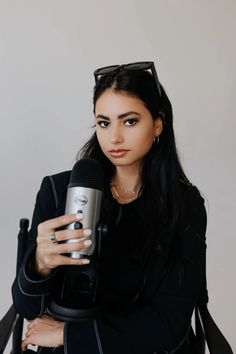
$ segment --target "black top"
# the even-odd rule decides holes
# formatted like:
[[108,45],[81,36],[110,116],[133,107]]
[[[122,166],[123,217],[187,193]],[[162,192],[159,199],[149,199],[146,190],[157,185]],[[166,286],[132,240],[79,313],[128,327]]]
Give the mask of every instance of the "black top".
[[[115,354],[133,354],[166,353],[178,348],[176,354],[195,353],[193,333],[191,327],[191,319],[194,307],[198,301],[204,274],[205,252],[206,211],[204,205],[204,201],[196,187],[188,186],[185,193],[185,210],[180,249],[183,256],[183,282],[179,284],[179,268],[177,263],[168,268],[170,254],[167,248],[165,252],[151,251],[147,257],[143,251],[143,244],[142,239],[145,232],[141,219],[137,217],[137,208],[143,199],[139,198],[128,204],[121,205],[113,200],[112,211],[107,219],[109,230],[108,235],[103,239],[102,246],[100,277],[97,294],[97,303],[105,309],[101,319],[67,323],[65,328],[64,349],[60,346],[55,352],[64,352],[70,354],[90,354],[94,353]],[[52,186],[49,177],[44,178],[37,198],[30,232],[28,249],[19,276],[15,281],[12,289],[14,302],[19,313],[28,319],[32,319],[43,313],[48,300],[48,296],[54,288],[59,271],[55,270],[47,279],[38,280],[28,271],[27,264],[36,247],[37,225],[45,220],[64,214],[66,193],[70,177],[70,171],[52,176],[56,189],[60,205],[56,209]]]

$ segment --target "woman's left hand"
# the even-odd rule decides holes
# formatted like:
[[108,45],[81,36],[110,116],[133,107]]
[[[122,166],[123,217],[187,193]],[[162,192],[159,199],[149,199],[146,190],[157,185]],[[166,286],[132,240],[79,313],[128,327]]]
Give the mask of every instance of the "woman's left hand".
[[58,347],[63,345],[64,330],[65,322],[57,321],[45,315],[30,321],[27,327],[26,338],[22,342],[22,350],[26,350],[29,344],[47,347]]

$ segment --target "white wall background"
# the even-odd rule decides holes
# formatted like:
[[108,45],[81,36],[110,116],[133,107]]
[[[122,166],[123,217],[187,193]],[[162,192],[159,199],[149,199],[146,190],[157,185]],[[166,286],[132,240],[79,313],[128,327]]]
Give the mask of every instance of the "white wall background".
[[236,349],[236,324],[235,301],[236,297],[235,274],[235,248],[236,174],[235,157],[236,45],[236,2],[232,0],[121,0],[117,1],[105,0],[39,0],[0,0],[0,154],[1,162],[0,185],[1,207],[0,270],[1,287],[0,296],[0,317],[11,304],[10,286],[14,278],[18,221],[21,217],[31,217],[37,191],[44,175],[52,174],[72,167],[77,150],[90,134],[93,121],[92,104],[93,70],[99,66],[154,59],[159,76],[173,104],[176,135],[180,156],[187,174],[207,198],[208,222],[208,251],[207,268],[210,299],[209,306],[213,316],[232,346]]

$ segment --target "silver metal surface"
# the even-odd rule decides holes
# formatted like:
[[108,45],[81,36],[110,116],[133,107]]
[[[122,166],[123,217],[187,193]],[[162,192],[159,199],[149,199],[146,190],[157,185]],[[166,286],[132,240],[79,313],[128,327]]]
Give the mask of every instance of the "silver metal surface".
[[[102,191],[89,188],[81,187],[73,187],[69,188],[68,187],[66,203],[65,214],[69,214],[74,213],[83,212],[84,217],[80,222],[83,228],[88,228],[92,230],[92,234],[88,237],[92,239],[92,245],[88,248],[85,249],[78,252],[71,252],[70,254],[71,258],[81,258],[87,255],[89,256],[93,254],[96,244],[96,231],[100,216],[100,210],[102,198]],[[66,229],[74,229],[75,223],[67,225]],[[65,242],[81,242],[84,238],[77,240],[72,239]]]

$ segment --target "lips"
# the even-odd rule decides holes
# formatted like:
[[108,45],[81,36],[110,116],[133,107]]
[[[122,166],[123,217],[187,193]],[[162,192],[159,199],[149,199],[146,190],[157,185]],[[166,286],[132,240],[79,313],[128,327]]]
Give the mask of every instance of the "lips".
[[122,157],[130,150],[122,149],[113,149],[109,151],[109,152],[112,157]]

